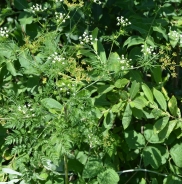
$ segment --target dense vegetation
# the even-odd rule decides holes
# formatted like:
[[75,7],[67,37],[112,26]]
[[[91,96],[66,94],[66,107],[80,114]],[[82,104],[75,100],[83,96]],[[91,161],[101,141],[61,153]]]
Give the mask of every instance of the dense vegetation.
[[181,57],[182,37],[182,0],[176,0],[41,0],[7,0],[0,3],[0,149],[0,183],[41,184],[137,184],[182,184],[182,121],[181,117],[182,83]]

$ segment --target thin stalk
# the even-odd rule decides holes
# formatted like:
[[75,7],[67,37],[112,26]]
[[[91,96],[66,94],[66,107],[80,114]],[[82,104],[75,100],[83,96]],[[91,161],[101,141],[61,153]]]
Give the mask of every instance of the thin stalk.
[[117,172],[119,175],[130,172],[136,172],[140,171],[153,173],[159,175],[167,177],[169,175],[160,173],[150,170],[144,169],[128,169],[130,170],[126,170]]
[[65,184],[69,184],[68,173],[68,168],[67,161],[67,157],[68,156],[64,155],[64,164],[65,178]]

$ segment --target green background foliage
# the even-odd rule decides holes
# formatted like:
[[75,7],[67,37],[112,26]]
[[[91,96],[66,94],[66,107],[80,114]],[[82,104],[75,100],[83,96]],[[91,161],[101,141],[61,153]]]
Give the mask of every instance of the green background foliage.
[[144,184],[165,184],[182,183],[182,130],[181,107],[182,88],[181,84],[182,72],[181,68],[182,64],[181,57],[182,37],[181,0],[104,0],[100,1],[84,0],[49,0],[45,1],[37,0],[8,0],[0,4],[0,143],[0,183],[14,183],[27,184],[31,183],[44,184],[121,184],[133,183]]

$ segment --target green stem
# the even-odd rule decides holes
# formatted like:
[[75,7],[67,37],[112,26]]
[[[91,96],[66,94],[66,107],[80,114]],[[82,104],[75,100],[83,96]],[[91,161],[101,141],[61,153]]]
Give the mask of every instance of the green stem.
[[160,173],[150,170],[144,169],[130,169],[128,170],[127,170],[116,172],[120,175],[124,173],[132,172],[136,172],[140,171],[153,173],[156,174],[167,177],[169,175]]
[[67,161],[67,157],[68,156],[64,155],[64,164],[65,178],[65,184],[69,184],[68,173],[68,168]]

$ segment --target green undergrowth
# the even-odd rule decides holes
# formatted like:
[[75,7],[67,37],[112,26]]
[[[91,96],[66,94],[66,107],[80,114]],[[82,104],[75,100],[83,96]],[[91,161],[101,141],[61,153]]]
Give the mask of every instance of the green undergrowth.
[[182,183],[182,130],[181,107],[182,88],[181,84],[182,72],[181,50],[182,44],[181,17],[182,0],[176,0],[99,0],[49,0],[45,1],[37,0],[7,0],[0,4],[0,154],[0,183],[41,184],[146,184],[178,184]]

